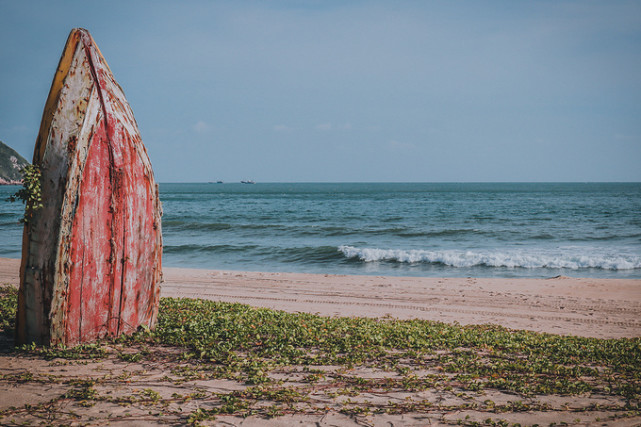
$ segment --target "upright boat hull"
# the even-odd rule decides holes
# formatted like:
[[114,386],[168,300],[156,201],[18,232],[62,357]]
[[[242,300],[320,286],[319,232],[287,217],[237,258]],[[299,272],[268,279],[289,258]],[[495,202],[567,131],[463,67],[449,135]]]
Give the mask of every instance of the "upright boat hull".
[[162,246],[161,227],[161,207],[151,165],[132,111],[101,53],[87,30],[74,28],[70,33],[49,93],[34,151],[33,163],[41,168],[43,207],[34,211],[25,225],[16,334],[16,343],[63,344],[69,345],[134,331],[141,325],[153,327],[156,321],[160,291]]

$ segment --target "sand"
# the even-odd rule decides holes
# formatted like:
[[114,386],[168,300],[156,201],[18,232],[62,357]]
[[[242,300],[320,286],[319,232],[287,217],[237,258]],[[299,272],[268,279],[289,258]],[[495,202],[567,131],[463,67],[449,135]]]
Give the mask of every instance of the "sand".
[[[161,296],[166,297],[188,297],[240,303],[294,312],[307,312],[330,316],[356,316],[379,317],[390,316],[402,319],[423,319],[462,324],[497,324],[508,328],[601,338],[641,337],[641,280],[599,279],[559,277],[546,279],[454,278],[396,277],[250,272],[171,268],[165,268]],[[18,284],[19,260],[0,258],[0,283]]]
[[[308,312],[331,316],[353,316],[414,318],[464,324],[496,324],[515,329],[603,338],[641,337],[641,280],[580,279],[563,277],[544,279],[503,279],[384,277],[226,271],[165,268],[162,296],[199,298],[237,302],[293,312]],[[189,363],[170,357],[176,349],[155,347],[140,361],[126,361],[117,354],[141,349],[116,346],[108,356],[94,361],[46,360],[41,357],[12,352],[6,348],[0,355],[0,425],[27,424],[130,425],[185,425],[188,414],[215,404],[214,394],[246,389],[248,385],[234,380],[182,377],[178,368]],[[332,396],[324,392],[322,382],[310,396],[305,411],[269,418],[219,415],[205,425],[282,426],[415,426],[483,423],[490,417],[495,422],[548,425],[552,423],[572,425],[641,425],[641,414],[622,411],[626,401],[619,397],[602,395],[560,396],[552,395],[525,397],[497,390],[475,393],[438,389],[362,393],[357,396]],[[340,409],[360,402],[376,406],[417,402],[419,409],[401,414],[349,414]],[[328,376],[338,374],[363,378],[387,378],[398,373],[357,366],[343,372],[340,367],[317,367],[327,370]],[[276,369],[269,375],[289,386],[303,386],[300,379],[307,375],[303,367],[291,366]],[[0,258],[0,284],[18,285],[19,260]],[[540,409],[489,412],[483,407],[490,400],[498,405],[529,404]],[[86,392],[80,380],[94,379],[96,385],[92,388],[102,399],[83,401],[77,394]],[[158,396],[164,403],[161,409],[150,396]],[[420,402],[431,402],[429,407],[420,409]],[[206,397],[173,398],[195,394]],[[7,409],[10,416],[1,417]]]
[[198,298],[236,302],[293,312],[307,312],[330,316],[356,316],[379,317],[389,316],[402,319],[422,319],[464,324],[496,324],[510,328],[567,335],[576,335],[603,338],[641,337],[641,280],[581,279],[562,277],[546,279],[443,278],[395,277],[218,271],[166,268],[164,272],[163,296]]

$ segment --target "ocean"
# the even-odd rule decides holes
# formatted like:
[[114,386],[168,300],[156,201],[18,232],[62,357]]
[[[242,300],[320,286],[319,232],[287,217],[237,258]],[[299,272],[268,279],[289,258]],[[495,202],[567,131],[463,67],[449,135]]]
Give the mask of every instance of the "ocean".
[[[297,183],[217,184],[200,183],[196,184],[160,184],[163,207],[164,266],[255,271],[445,277],[521,277],[542,278],[558,276],[641,279],[641,183]],[[0,187],[0,257],[20,258],[22,227],[18,222],[22,212],[22,205],[5,201],[18,187]]]

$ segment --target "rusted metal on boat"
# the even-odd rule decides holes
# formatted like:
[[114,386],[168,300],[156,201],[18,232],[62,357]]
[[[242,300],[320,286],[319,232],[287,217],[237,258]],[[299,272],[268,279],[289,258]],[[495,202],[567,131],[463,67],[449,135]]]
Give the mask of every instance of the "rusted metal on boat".
[[69,345],[132,332],[142,325],[153,327],[156,322],[160,292],[162,247],[161,226],[161,207],[151,165],[130,106],[88,30],[74,28],[69,36],[52,83],[35,146],[33,164],[41,167],[43,207],[33,211],[24,229],[20,287],[16,331],[16,343],[61,344]]

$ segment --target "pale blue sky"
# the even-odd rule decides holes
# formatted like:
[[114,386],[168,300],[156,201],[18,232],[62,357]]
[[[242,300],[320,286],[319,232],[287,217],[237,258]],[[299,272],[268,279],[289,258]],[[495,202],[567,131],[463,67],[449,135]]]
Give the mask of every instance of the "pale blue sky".
[[641,1],[196,1],[0,1],[0,138],[30,159],[46,96],[68,32],[75,26],[90,30],[131,104],[159,182],[232,181],[249,178],[262,181],[641,181]]

